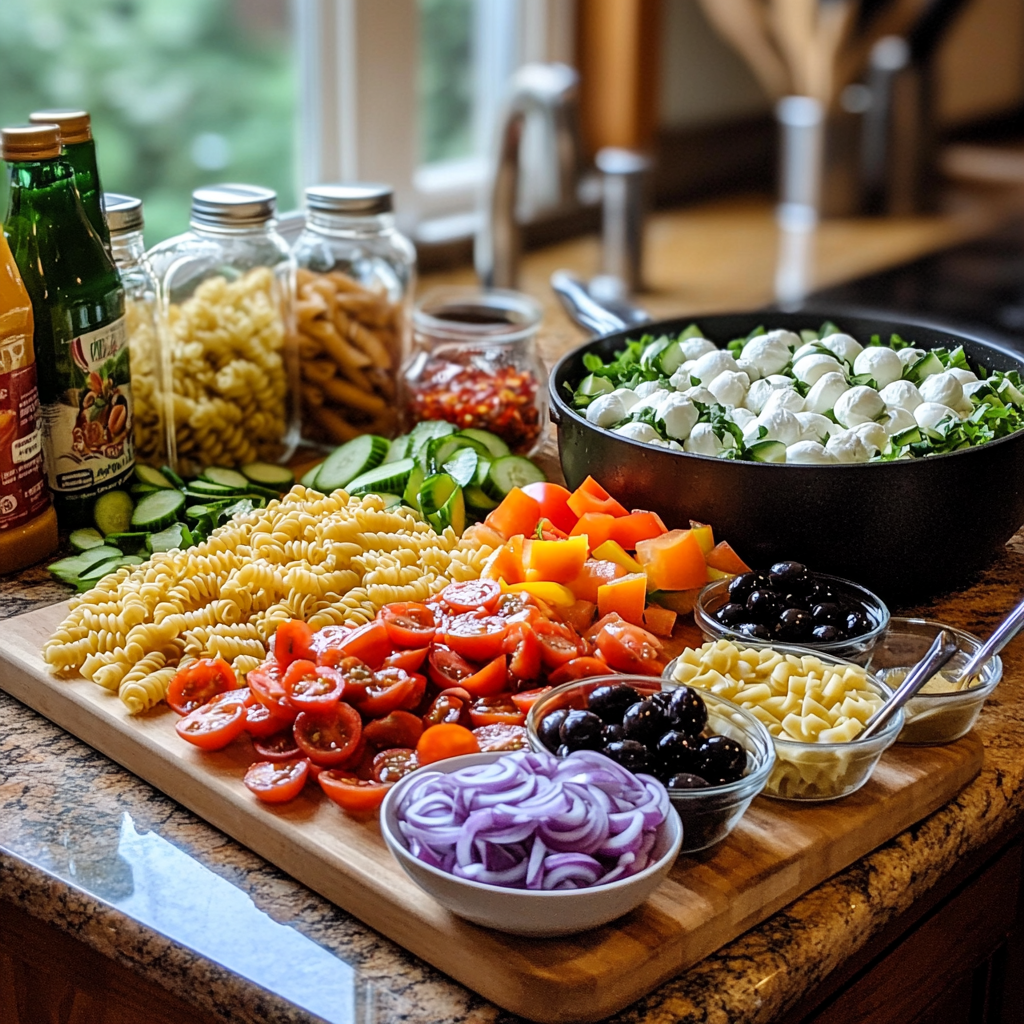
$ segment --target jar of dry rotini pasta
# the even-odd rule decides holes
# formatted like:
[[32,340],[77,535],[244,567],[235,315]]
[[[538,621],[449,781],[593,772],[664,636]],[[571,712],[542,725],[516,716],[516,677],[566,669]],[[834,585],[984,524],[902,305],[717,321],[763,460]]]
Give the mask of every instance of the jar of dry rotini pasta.
[[159,283],[158,326],[168,374],[168,460],[182,475],[194,475],[211,465],[234,466],[260,461],[275,462],[289,458],[299,440],[295,395],[299,373],[292,343],[294,264],[286,242],[275,229],[276,193],[266,188],[235,184],[204,187],[193,192],[189,232],[161,243],[147,254]]
[[158,467],[167,463],[167,443],[164,412],[165,393],[161,351],[156,330],[156,282],[145,255],[143,236],[143,213],[141,200],[126,195],[104,193],[103,206],[110,233],[113,259],[120,273],[125,294],[125,305],[132,384],[135,456],[137,462]]
[[409,303],[415,278],[415,249],[395,227],[390,186],[357,183],[314,186],[306,189],[307,225],[293,248],[298,268],[296,315],[303,437],[310,442],[333,447],[365,432],[393,436],[398,428],[397,376],[406,348]]

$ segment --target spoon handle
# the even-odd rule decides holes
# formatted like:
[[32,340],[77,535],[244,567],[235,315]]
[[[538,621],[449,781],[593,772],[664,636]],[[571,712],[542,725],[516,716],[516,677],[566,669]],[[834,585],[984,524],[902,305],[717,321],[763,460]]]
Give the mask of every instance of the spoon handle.
[[967,662],[957,682],[958,688],[965,688],[988,660],[1003,649],[1024,625],[1024,600],[1021,600],[1011,612],[1000,624],[977,652]]

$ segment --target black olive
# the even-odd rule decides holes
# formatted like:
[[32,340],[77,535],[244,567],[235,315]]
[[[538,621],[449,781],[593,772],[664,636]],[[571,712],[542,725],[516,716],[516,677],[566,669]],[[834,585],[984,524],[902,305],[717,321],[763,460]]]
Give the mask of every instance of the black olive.
[[697,771],[702,741],[677,730],[671,730],[663,735],[657,743],[656,756],[662,771],[669,776],[684,772]]
[[770,580],[767,574],[759,571],[754,571],[739,575],[730,582],[728,589],[731,601],[737,603],[744,604],[750,593],[756,589],[770,587]]
[[829,624],[824,624],[813,627],[812,635],[814,640],[820,642],[826,643],[833,642],[843,639],[843,633],[836,626]]
[[696,772],[713,784],[722,784],[734,781],[741,777],[746,766],[747,755],[741,744],[728,737],[714,735],[703,741],[699,750],[699,765]]
[[615,742],[622,741],[625,737],[625,733],[621,724],[610,724],[605,726],[602,732],[602,740],[605,745]]
[[866,615],[861,611],[852,611],[846,617],[845,624],[846,632],[852,636],[857,636],[870,631],[871,625]]
[[704,729],[708,718],[706,705],[695,689],[684,686],[669,692],[669,700],[667,708],[672,728],[690,736],[696,736]]
[[770,571],[770,579],[772,586],[781,591],[792,589],[791,583],[798,580],[802,581],[806,575],[806,567],[801,563],[794,561],[781,561],[772,565]]
[[645,772],[649,770],[650,754],[645,744],[629,739],[608,743],[603,749],[604,754],[631,772]]
[[653,746],[661,736],[670,729],[671,725],[667,710],[651,699],[646,699],[628,708],[623,718],[623,726],[626,737],[648,745]]
[[792,642],[803,640],[810,636],[814,624],[811,614],[804,610],[796,608],[788,608],[779,615],[775,629],[775,634],[780,640]]
[[606,723],[621,723],[625,710],[630,706],[642,700],[642,696],[632,687],[622,684],[599,686],[591,692],[588,699],[588,709],[597,715]]
[[541,721],[538,727],[538,735],[541,741],[550,751],[556,752],[561,742],[559,735],[559,730],[568,713],[568,709],[558,709],[547,714]]
[[760,589],[752,591],[746,602],[746,610],[750,619],[767,624],[774,621],[782,609],[780,597],[773,591],[768,589]]
[[563,744],[571,750],[592,749],[596,750],[601,748],[603,744],[602,735],[604,724],[598,716],[589,711],[577,710],[570,710],[561,725],[559,731],[559,735]]
[[768,628],[764,625],[760,623],[744,623],[736,627],[737,631],[742,635],[753,639],[770,640],[771,634]]
[[809,596],[811,601],[812,606],[816,604],[828,602],[835,603],[838,601],[838,596],[830,583],[819,579],[815,581],[809,592]]
[[720,608],[714,615],[715,619],[723,625],[730,625],[744,621],[747,616],[745,604],[730,602]]
[[672,776],[665,782],[668,789],[693,789],[706,788],[710,785],[704,778],[692,773],[683,773]]
[[783,609],[796,609],[806,611],[810,611],[810,602],[806,594],[799,594],[790,592],[785,594],[782,600]]
[[660,690],[650,695],[648,699],[652,700],[661,707],[666,710],[668,709],[674,690]]
[[835,602],[823,602],[814,605],[811,612],[815,625],[828,624],[839,626],[842,622],[842,615],[840,607]]

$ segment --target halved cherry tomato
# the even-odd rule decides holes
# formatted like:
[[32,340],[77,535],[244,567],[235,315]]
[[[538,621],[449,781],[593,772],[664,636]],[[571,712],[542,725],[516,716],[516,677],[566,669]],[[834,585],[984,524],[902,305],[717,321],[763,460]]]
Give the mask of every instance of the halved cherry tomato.
[[492,724],[475,728],[471,731],[477,739],[481,752],[512,751],[528,748],[528,734],[524,725]]
[[285,672],[282,682],[287,701],[300,711],[327,712],[341,699],[345,686],[345,679],[342,673],[335,668],[320,666],[309,660],[299,659],[292,662]]
[[575,524],[578,516],[568,507],[568,499],[571,494],[569,490],[557,484],[545,482],[535,482],[522,487],[523,493],[531,497],[539,503],[541,517],[547,519],[559,530],[568,533]]
[[241,704],[247,708],[255,704],[259,705],[251,690],[248,686],[243,686],[233,690],[228,690],[218,694],[207,703],[237,703]]
[[420,647],[433,641],[436,625],[433,612],[427,605],[417,602],[400,602],[386,605],[380,609],[380,617],[393,644],[404,647]]
[[540,644],[542,662],[548,669],[554,669],[585,653],[585,648],[581,639],[572,628],[562,624],[548,621],[536,623],[534,629]]
[[375,682],[376,677],[374,671],[358,658],[344,658],[334,667],[342,676],[344,683],[343,694],[347,702],[354,704],[361,696],[365,695],[367,688]]
[[415,750],[406,748],[384,749],[373,758],[373,777],[377,782],[386,783],[393,783],[414,771],[420,766],[418,758]]
[[371,721],[364,726],[363,735],[367,742],[381,749],[401,747],[414,748],[424,728],[422,720],[417,716],[405,710],[394,710],[383,718]]
[[480,580],[454,582],[445,587],[440,594],[441,599],[456,612],[465,612],[488,607],[502,594],[500,584],[493,580],[479,579]]
[[300,758],[302,753],[294,737],[292,728],[290,726],[267,737],[254,738],[253,746],[257,753],[263,760],[277,763]]
[[344,770],[360,779],[373,780],[373,761],[377,753],[376,748],[367,744],[361,740],[359,756],[353,758],[344,766]]
[[268,657],[265,661],[247,674],[246,680],[255,698],[273,714],[290,722],[294,720],[296,709],[288,703],[286,692],[281,682],[282,670],[274,658]]
[[415,672],[420,669],[427,657],[429,647],[423,647],[396,651],[386,656],[381,667],[388,668],[394,667],[403,669],[409,672]]
[[321,766],[315,764],[307,758],[303,758],[308,767],[307,777],[307,781],[316,781],[322,771],[326,770]]
[[491,660],[502,653],[504,640],[509,627],[507,622],[501,617],[493,615],[475,615],[470,613],[458,615],[449,620],[445,628],[444,641],[447,646],[468,660],[481,662]]
[[607,663],[600,658],[591,656],[585,656],[570,660],[549,674],[548,679],[552,685],[560,685],[567,682],[579,679],[612,674],[612,670]]
[[246,709],[243,704],[229,702],[217,704],[212,702],[190,711],[174,725],[180,737],[202,749],[211,751],[223,749],[244,731],[246,722]]
[[443,722],[447,722],[467,725],[469,721],[468,714],[469,694],[463,699],[450,693],[442,692],[432,702],[422,718],[422,722],[425,729]]
[[502,654],[489,662],[472,675],[460,681],[460,685],[474,697],[487,697],[505,690],[508,684],[507,661],[507,655]]
[[438,686],[443,689],[458,685],[464,679],[474,674],[475,668],[460,655],[445,645],[435,642],[431,647],[428,657],[428,674],[431,680]]
[[325,793],[336,804],[349,813],[363,813],[375,811],[379,808],[391,785],[372,780],[363,780],[349,773],[337,770],[323,771],[317,780]]
[[222,658],[200,659],[192,662],[177,672],[169,684],[166,700],[173,710],[180,715],[185,715],[205,704],[219,693],[238,688],[237,678],[231,666]]
[[293,619],[280,624],[275,631],[274,648],[274,657],[284,670],[294,661],[300,659],[310,660],[314,657],[313,646],[313,632],[303,620]]
[[317,664],[335,667],[343,660],[351,657],[360,659],[372,668],[380,665],[392,649],[392,644],[383,621],[375,620],[350,632],[346,637],[318,654]]
[[331,648],[340,646],[343,642],[353,631],[352,627],[337,625],[330,625],[317,630],[313,635],[311,646],[313,654],[317,655]]
[[469,714],[474,727],[478,727],[497,724],[510,725],[521,725],[525,723],[526,715],[513,702],[510,694],[505,693],[494,696],[481,697],[477,699],[470,705]]
[[533,705],[539,698],[551,690],[553,686],[546,686],[530,690],[512,694],[511,699],[519,710],[525,714],[529,712]]
[[640,627],[624,622],[609,622],[598,634],[596,643],[601,654],[611,667],[622,672],[631,672],[660,677],[665,665],[660,659],[661,644],[654,635]]
[[[346,698],[366,716],[372,718],[382,717],[397,709],[417,704],[425,689],[425,679],[398,668],[387,668],[374,673],[372,680],[361,693],[346,694]],[[418,684],[417,679],[423,679],[422,687]]]
[[269,803],[283,803],[294,799],[301,791],[305,784],[310,767],[304,759],[279,762],[262,761],[253,763],[247,770],[244,777],[244,784],[259,800]]
[[505,650],[510,656],[508,672],[515,680],[524,681],[539,678],[541,671],[541,644],[532,626],[528,623],[518,622],[510,626],[505,639]]
[[246,707],[246,718],[245,729],[253,739],[261,739],[269,737],[287,728],[290,724],[290,719],[279,717],[263,704],[258,701]]
[[295,740],[302,752],[314,762],[325,767],[332,767],[344,764],[357,753],[362,730],[362,723],[359,713],[347,703],[337,703],[331,710],[324,714],[307,712],[300,713],[296,719],[293,729]]
[[453,723],[441,723],[425,730],[417,744],[416,751],[421,765],[429,764],[450,757],[479,752],[479,744],[471,731],[463,726]]

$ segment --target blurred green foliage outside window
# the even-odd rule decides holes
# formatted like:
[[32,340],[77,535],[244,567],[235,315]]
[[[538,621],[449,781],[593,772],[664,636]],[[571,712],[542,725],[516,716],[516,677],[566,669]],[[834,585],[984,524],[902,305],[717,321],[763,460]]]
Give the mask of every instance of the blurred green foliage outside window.
[[472,156],[474,151],[473,120],[473,48],[476,0],[419,0],[420,27],[419,106],[419,142],[421,163],[428,164]]

